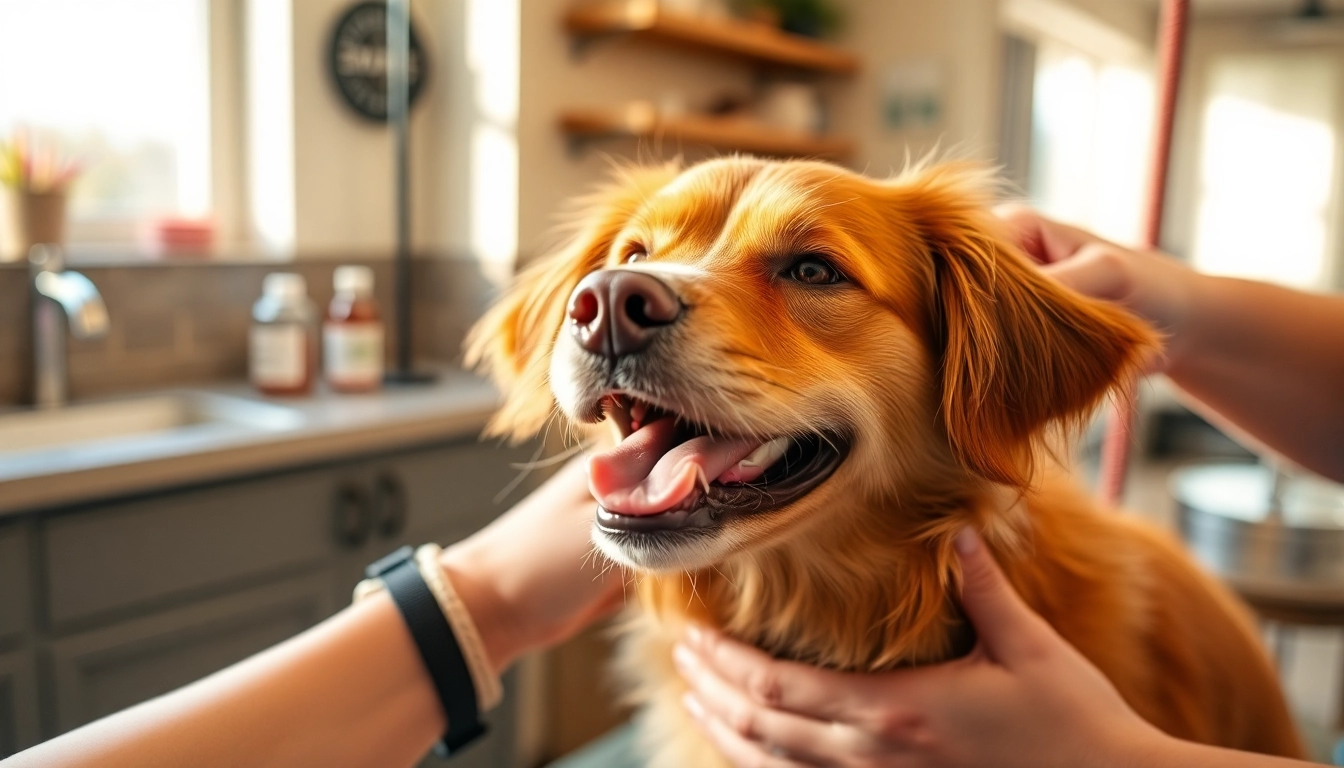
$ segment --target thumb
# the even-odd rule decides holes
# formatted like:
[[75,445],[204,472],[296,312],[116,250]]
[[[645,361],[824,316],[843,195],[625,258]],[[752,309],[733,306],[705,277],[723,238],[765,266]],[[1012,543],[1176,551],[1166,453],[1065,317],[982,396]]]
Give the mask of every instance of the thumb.
[[1129,271],[1124,258],[1117,247],[1102,243],[1084,245],[1073,258],[1047,265],[1042,269],[1045,273],[1069,288],[1089,297],[1125,303],[1131,288]]
[[1013,662],[1035,653],[1040,646],[1038,641],[1046,627],[1043,620],[1026,605],[1009,583],[978,533],[968,527],[958,533],[954,542],[962,567],[962,606],[975,628],[981,643],[992,659],[1005,666],[1012,666]]

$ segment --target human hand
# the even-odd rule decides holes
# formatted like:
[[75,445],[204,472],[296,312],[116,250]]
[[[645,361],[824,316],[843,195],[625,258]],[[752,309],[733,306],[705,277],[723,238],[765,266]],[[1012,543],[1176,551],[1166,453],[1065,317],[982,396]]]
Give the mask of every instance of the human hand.
[[1018,245],[1050,275],[1072,289],[1089,296],[1118,303],[1151,323],[1166,335],[1166,365],[1186,352],[1186,331],[1199,285],[1200,275],[1171,257],[1156,251],[1133,250],[1110,242],[1079,228],[1054,221],[1027,207],[1016,205],[1004,205],[995,210],[1009,227]]
[[521,654],[559,642],[621,605],[623,596],[620,573],[603,573],[605,560],[591,555],[590,532],[596,503],[589,492],[582,460],[574,460],[512,509],[474,535],[444,550],[441,562],[479,630],[496,671],[501,671]]
[[979,634],[979,644],[967,658],[924,668],[872,674],[839,673],[775,659],[710,630],[692,629],[675,652],[678,669],[691,687],[684,702],[694,718],[729,761],[740,768],[799,768],[809,766],[1088,766],[1132,765],[1138,756],[1169,739],[1134,713],[1102,673],[1065,641],[1015,594],[979,537],[967,529],[956,539],[964,573],[962,603]]

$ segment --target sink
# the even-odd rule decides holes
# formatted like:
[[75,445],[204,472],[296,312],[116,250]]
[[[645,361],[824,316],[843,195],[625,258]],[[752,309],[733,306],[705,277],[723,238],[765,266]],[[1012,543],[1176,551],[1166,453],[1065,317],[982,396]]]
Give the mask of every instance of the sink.
[[304,423],[302,414],[293,409],[256,400],[204,392],[179,392],[99,402],[71,405],[56,409],[21,411],[0,414],[0,460],[9,455],[112,444],[130,439],[162,437],[201,432],[282,431],[296,428]]

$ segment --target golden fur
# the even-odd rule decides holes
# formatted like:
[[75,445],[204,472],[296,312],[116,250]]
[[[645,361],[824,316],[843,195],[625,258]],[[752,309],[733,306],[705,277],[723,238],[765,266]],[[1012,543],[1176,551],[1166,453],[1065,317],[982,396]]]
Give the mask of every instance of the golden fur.
[[[585,204],[568,245],[528,268],[474,330],[469,351],[503,386],[507,398],[491,429],[521,438],[539,431],[558,405],[573,417],[575,386],[565,379],[565,305],[578,280],[598,268],[646,269],[666,275],[689,307],[677,371],[668,371],[663,395],[702,422],[737,435],[776,435],[828,429],[852,435],[852,450],[835,474],[808,495],[778,510],[734,520],[712,548],[679,554],[678,565],[639,576],[641,611],[628,625],[624,664],[635,698],[646,705],[644,736],[655,767],[722,764],[680,707],[682,684],[670,664],[670,648],[688,617],[708,623],[774,654],[846,670],[880,670],[947,659],[959,619],[955,596],[959,572],[950,540],[963,525],[977,526],[1025,600],[1107,675],[1139,714],[1174,736],[1241,749],[1299,757],[1303,750],[1250,617],[1230,592],[1200,572],[1167,535],[1128,517],[1102,510],[1078,488],[1045,443],[1082,422],[1113,385],[1133,377],[1158,347],[1152,330],[1113,305],[1078,296],[1042,275],[1008,239],[991,212],[992,178],[965,165],[926,166],[880,182],[817,162],[726,158],[682,170],[674,165],[626,170]],[[779,259],[800,253],[824,253],[851,281],[838,290],[816,291],[777,280]],[[648,253],[648,261],[625,264],[634,249]]]

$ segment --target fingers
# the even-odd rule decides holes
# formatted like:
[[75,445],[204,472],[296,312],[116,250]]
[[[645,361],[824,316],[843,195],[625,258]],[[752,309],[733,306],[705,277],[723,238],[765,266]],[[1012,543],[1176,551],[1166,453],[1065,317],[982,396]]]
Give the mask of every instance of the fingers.
[[687,701],[687,708],[708,738],[725,758],[737,768],[807,768],[809,764],[796,761],[785,755],[775,753],[772,749],[761,743],[751,741],[737,733],[725,723],[701,709],[695,698]]
[[1041,264],[1050,264],[1068,259],[1073,256],[1082,248],[1091,243],[1105,243],[1102,239],[1084,230],[1049,219],[1031,208],[1015,204],[1007,204],[996,207],[995,212],[1008,226],[1013,233],[1017,243],[1028,255]]
[[973,529],[965,528],[956,536],[955,546],[962,563],[962,606],[976,628],[981,643],[991,658],[1004,666],[1012,666],[1013,661],[1037,654],[1041,647],[1041,639],[1045,624],[1023,601],[1008,582],[983,541]]
[[827,721],[845,720],[851,699],[847,694],[862,682],[862,678],[791,662],[776,660],[758,649],[739,643],[711,630],[691,626],[685,637],[686,644],[704,664],[725,681],[744,692],[754,702],[769,708],[785,710]]
[[1118,247],[1100,243],[1091,243],[1080,248],[1075,257],[1045,266],[1044,271],[1063,284],[1087,296],[1127,304],[1132,290],[1130,268]]
[[858,752],[863,738],[854,727],[815,719],[770,708],[750,699],[742,690],[726,682],[687,647],[679,645],[674,656],[678,671],[692,688],[684,702],[689,712],[705,727],[712,719],[742,739],[782,750],[793,758],[819,764],[835,764]]

